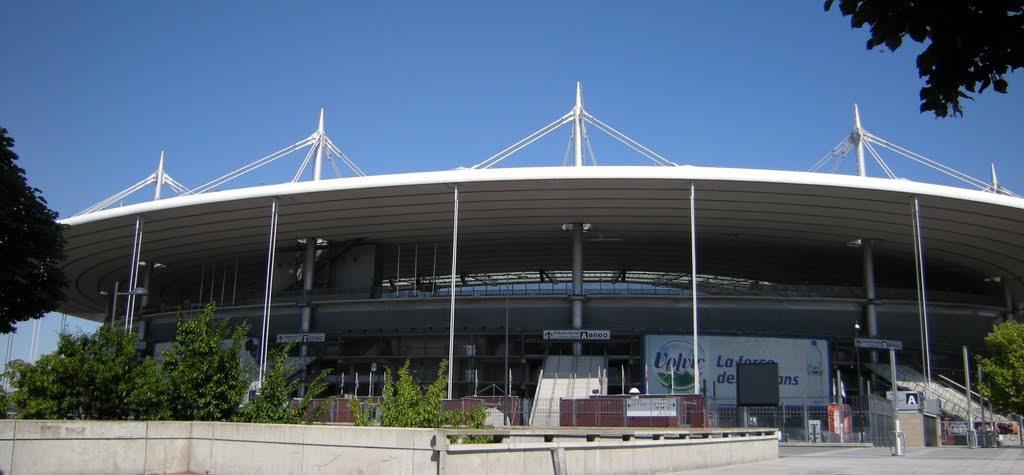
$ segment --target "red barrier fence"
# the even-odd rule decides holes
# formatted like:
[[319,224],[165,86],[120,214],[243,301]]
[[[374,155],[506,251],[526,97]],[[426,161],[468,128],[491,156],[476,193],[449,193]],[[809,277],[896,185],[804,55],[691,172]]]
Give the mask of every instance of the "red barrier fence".
[[[596,396],[585,399],[560,399],[560,425],[571,427],[708,427],[702,395],[651,396],[625,396]],[[510,425],[524,425],[521,398],[514,396],[479,396],[463,399],[442,401],[442,411],[460,410],[468,413],[481,404],[501,411]],[[355,423],[355,416],[349,406],[350,399],[337,399],[330,403],[330,407],[315,421],[325,423]],[[675,415],[635,415],[630,415],[628,408],[637,401],[675,400]],[[376,417],[376,407],[381,401],[381,397],[359,398],[361,404],[368,404]],[[324,400],[315,400],[312,407],[324,404]]]
[[[699,395],[684,395],[668,396],[654,395],[634,396],[625,395],[621,396],[600,396],[584,399],[560,399],[559,425],[573,427],[703,427],[707,426],[704,412],[703,397]],[[631,410],[630,407],[648,406],[642,402],[652,403],[666,401],[675,400],[675,410]]]

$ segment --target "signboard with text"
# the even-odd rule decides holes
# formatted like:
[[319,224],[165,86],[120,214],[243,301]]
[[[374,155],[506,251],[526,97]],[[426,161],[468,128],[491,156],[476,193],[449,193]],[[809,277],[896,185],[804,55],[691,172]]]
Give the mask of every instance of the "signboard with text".
[[593,340],[610,340],[611,331],[607,330],[580,330],[544,330],[542,334],[544,340],[574,340],[578,341]]
[[[900,411],[920,411],[924,402],[921,393],[917,391],[897,391],[896,409]],[[891,391],[886,391],[886,399],[892,400],[892,395]]]
[[297,341],[301,343],[323,343],[325,340],[325,333],[296,333],[294,334],[278,334],[276,338],[276,343],[288,343],[293,341]]
[[953,436],[966,436],[968,432],[969,426],[968,421],[946,421],[947,427],[947,434]]
[[868,339],[862,338],[856,338],[856,346],[860,348],[878,349],[887,350],[891,349],[896,350],[902,350],[903,346],[902,341],[896,340]]
[[677,402],[676,398],[636,398],[634,399],[628,399],[626,403],[626,413],[627,417],[673,417],[677,415]]

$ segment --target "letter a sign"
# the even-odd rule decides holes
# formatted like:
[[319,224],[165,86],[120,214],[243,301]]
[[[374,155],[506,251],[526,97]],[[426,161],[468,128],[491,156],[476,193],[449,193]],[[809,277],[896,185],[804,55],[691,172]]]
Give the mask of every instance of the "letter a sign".
[[905,404],[911,407],[920,406],[919,398],[919,394],[916,392],[905,392]]

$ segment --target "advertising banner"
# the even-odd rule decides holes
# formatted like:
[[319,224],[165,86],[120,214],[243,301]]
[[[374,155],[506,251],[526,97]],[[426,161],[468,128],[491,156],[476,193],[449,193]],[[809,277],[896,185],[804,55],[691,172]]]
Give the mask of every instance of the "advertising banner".
[[[830,400],[828,345],[827,340],[791,338],[721,336],[699,336],[698,359],[702,387],[701,391],[721,404],[734,404],[736,400],[736,365],[742,363],[779,363],[779,391],[782,404],[827,404]],[[648,394],[692,394],[695,386],[692,335],[666,334],[650,334],[644,336],[644,362]]]

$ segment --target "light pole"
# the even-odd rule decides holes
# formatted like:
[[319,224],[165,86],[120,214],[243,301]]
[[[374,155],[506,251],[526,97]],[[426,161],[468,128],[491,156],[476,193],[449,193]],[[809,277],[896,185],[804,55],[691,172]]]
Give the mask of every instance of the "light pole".
[[864,390],[863,379],[861,371],[861,367],[859,355],[859,347],[858,342],[860,326],[859,323],[855,323],[854,328],[855,332],[854,337],[854,348],[857,368],[858,384],[859,396],[864,396]]

